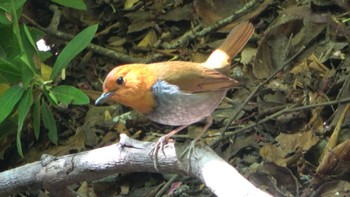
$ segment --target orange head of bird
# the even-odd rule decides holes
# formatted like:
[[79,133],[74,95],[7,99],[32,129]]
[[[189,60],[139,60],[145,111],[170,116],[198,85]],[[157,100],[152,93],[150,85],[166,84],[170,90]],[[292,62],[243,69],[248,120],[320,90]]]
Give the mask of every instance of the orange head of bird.
[[145,65],[141,64],[131,64],[114,68],[107,76],[104,82],[103,87],[103,94],[96,100],[95,104],[100,104],[108,100],[116,102],[132,108],[144,114],[150,113],[154,107],[155,103],[154,97],[151,90],[152,86],[156,81],[156,76]]

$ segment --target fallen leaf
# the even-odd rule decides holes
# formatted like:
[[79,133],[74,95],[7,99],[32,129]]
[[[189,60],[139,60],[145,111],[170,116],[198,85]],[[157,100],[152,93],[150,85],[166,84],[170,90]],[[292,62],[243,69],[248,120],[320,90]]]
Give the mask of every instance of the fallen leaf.
[[133,7],[136,3],[140,1],[141,0],[126,0],[124,3],[124,9],[128,9]]
[[286,166],[292,163],[295,163],[302,153],[308,150],[318,142],[318,137],[314,135],[312,131],[310,131],[292,134],[281,133],[276,137],[277,145],[266,144],[261,148],[259,152],[262,157],[267,161],[271,161],[281,166]]
[[255,184],[260,186],[260,188],[268,188],[269,193],[275,196],[298,196],[300,188],[300,184],[297,179],[293,174],[288,168],[279,166],[271,162],[265,162],[263,165],[259,165],[255,171],[249,175],[248,179]]
[[158,39],[156,32],[152,29],[148,31],[146,35],[138,44],[139,47],[149,47],[154,45],[154,43],[156,43]]
[[316,170],[317,175],[313,181],[315,183],[321,183],[328,179],[334,179],[337,177],[346,176],[350,171],[350,140],[346,140],[332,149],[327,152],[318,166]]
[[159,20],[160,19],[167,21],[176,21],[174,22],[185,20],[187,21],[192,20],[193,16],[193,10],[192,5],[188,4],[185,4],[187,5],[181,7],[177,7],[173,9],[172,9],[166,13],[159,16]]
[[250,47],[246,47],[242,50],[241,55],[240,63],[241,62],[243,64],[247,64],[251,63],[254,59],[256,55],[257,51],[257,48]]
[[324,149],[320,158],[321,161],[325,155],[328,154],[329,150],[336,146],[338,144],[338,140],[340,133],[340,132],[342,129],[343,123],[348,112],[350,108],[350,106],[349,104],[345,106],[336,126],[325,148]]

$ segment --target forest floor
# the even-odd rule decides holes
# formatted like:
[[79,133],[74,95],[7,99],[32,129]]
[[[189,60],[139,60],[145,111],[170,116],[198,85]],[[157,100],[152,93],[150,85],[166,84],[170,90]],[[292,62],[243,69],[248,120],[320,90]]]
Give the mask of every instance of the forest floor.
[[[2,154],[6,161],[2,165],[2,170],[39,160],[42,154],[63,155],[101,147],[118,142],[120,133],[125,133],[134,138],[144,141],[155,141],[173,127],[156,124],[141,116],[128,114],[130,109],[113,103],[103,106],[93,106],[94,100],[101,94],[103,81],[107,73],[116,66],[137,61],[148,62],[178,60],[204,62],[208,56],[223,40],[231,29],[241,21],[251,21],[255,27],[255,34],[240,54],[232,62],[232,77],[239,81],[241,85],[229,91],[227,97],[213,114],[214,123],[202,140],[209,145],[218,138],[226,126],[226,136],[212,148],[223,158],[257,186],[276,196],[325,196],[329,195],[350,196],[350,185],[347,167],[349,167],[350,137],[349,105],[350,101],[350,55],[349,51],[350,31],[350,5],[347,1],[331,0],[280,1],[204,0],[186,1],[179,0],[127,1],[97,1],[89,2],[87,11],[79,11],[63,7],[59,30],[71,34],[76,34],[89,25],[99,23],[99,30],[92,43],[128,56],[121,58],[86,50],[73,61],[66,71],[66,78],[58,83],[72,85],[83,90],[91,99],[91,104],[82,106],[70,106],[53,110],[59,132],[59,146],[54,146],[44,135],[37,141],[30,136],[22,142],[26,146],[24,158],[17,157],[15,145],[3,148]],[[90,196],[154,196],[172,176],[167,174],[139,173],[118,174],[101,181],[77,184],[75,189],[83,193],[90,192]],[[178,177],[166,192],[169,196],[209,196],[213,195],[200,181],[189,177]],[[24,12],[39,24],[45,27],[50,23],[52,13],[49,9],[50,2],[30,0],[25,7]],[[204,125],[200,123],[193,125],[174,138],[178,143],[196,137]],[[62,39],[48,35],[45,38],[53,53],[61,51],[65,43]],[[238,11],[233,21],[219,28],[212,25],[218,21],[231,16]],[[200,32],[207,26],[210,31],[187,38],[182,36],[193,31]]]

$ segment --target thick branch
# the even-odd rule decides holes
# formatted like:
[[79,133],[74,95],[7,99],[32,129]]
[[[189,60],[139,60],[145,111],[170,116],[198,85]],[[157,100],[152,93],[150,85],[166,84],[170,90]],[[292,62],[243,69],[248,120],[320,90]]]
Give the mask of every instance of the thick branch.
[[[136,141],[122,134],[119,143],[114,145],[75,154],[58,157],[46,156],[42,158],[42,161],[32,163],[10,170],[0,173],[0,196],[6,196],[12,194],[29,190],[35,190],[43,188],[48,190],[52,195],[59,196],[59,191],[64,191],[67,196],[67,186],[75,183],[87,180],[93,180],[117,173],[136,172],[156,172],[153,163],[153,159],[149,156],[148,152],[154,145],[154,143]],[[180,145],[175,148],[173,143],[168,143],[164,150],[166,157],[160,152],[158,156],[158,166],[159,172],[166,173],[173,173],[193,176],[198,178],[218,196],[268,196],[267,194],[259,190],[238,173],[234,168],[218,156],[208,147],[200,148],[196,148],[196,158],[192,157],[190,162],[186,158],[181,161],[178,157],[182,151],[187,145]],[[191,168],[187,168],[190,163]],[[189,173],[186,169],[190,169]]]

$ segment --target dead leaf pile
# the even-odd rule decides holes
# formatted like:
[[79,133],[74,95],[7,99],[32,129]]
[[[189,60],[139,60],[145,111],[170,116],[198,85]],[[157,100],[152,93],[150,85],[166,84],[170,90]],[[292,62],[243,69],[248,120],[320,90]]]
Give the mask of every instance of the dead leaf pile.
[[[229,92],[227,97],[214,113],[214,123],[202,142],[213,145],[214,150],[258,186],[276,196],[323,196],[348,195],[349,188],[350,156],[349,114],[350,92],[350,60],[349,45],[350,37],[349,2],[337,0],[283,1],[255,1],[251,10],[239,14],[233,22],[207,34],[188,39],[177,47],[167,47],[178,43],[182,36],[215,25],[218,21],[230,16],[252,1],[232,0],[156,0],[152,1],[130,0],[121,1],[111,0],[87,1],[88,11],[79,11],[61,7],[62,13],[59,31],[76,34],[91,23],[100,25],[92,43],[144,61],[165,61],[178,60],[204,61],[213,49],[221,43],[227,32],[240,22],[250,20],[256,28],[254,36],[239,56],[232,61],[233,77],[240,81],[241,86]],[[37,161],[43,153],[57,156],[86,150],[117,142],[121,132],[142,140],[154,140],[159,137],[153,133],[163,134],[172,128],[151,123],[131,113],[129,109],[116,105],[98,107],[91,105],[86,107],[72,107],[55,109],[54,114],[60,129],[59,146],[48,145],[47,136],[35,141],[30,123],[23,135],[27,138],[22,142],[26,148],[25,162]],[[137,173],[117,175],[93,182],[85,182],[73,188],[83,196],[155,196],[169,179],[166,175]],[[57,83],[74,85],[84,90],[93,100],[100,93],[104,77],[114,66],[126,63],[110,59],[107,54],[101,56],[87,49],[72,62],[66,73],[66,79]],[[168,195],[179,196],[202,196],[210,194],[197,180],[180,178],[166,191]],[[2,168],[9,168],[24,162],[11,154],[15,150],[11,143],[16,136],[9,136],[0,140]],[[30,1],[27,7],[37,24],[48,24],[52,13],[48,11],[48,3],[36,3]],[[188,127],[188,135],[182,135],[176,139],[176,144],[198,134],[203,126],[199,124]],[[47,42],[52,46],[53,54],[62,50],[64,42],[57,37],[48,35]],[[11,131],[16,124],[2,125],[1,129]],[[224,126],[228,128],[223,139],[218,141]]]

